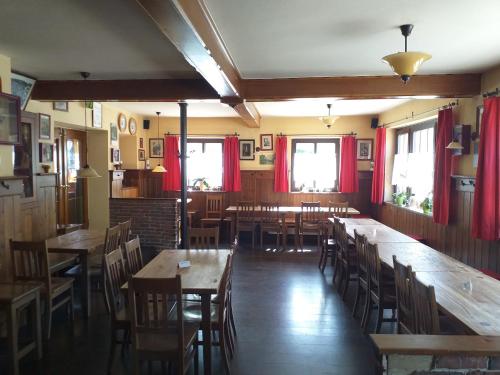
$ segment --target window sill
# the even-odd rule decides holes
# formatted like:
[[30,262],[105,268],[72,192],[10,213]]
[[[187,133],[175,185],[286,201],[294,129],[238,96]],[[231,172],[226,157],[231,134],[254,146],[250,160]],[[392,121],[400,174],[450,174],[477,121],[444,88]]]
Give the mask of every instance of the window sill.
[[400,206],[392,202],[388,201],[387,201],[383,203],[387,205],[388,205],[401,209],[413,212],[414,213],[427,217],[432,217],[432,211],[429,213],[424,213],[422,209],[413,207]]
[[220,189],[208,189],[202,190],[188,189],[188,193],[209,193],[214,192],[221,193],[225,192],[224,190]]

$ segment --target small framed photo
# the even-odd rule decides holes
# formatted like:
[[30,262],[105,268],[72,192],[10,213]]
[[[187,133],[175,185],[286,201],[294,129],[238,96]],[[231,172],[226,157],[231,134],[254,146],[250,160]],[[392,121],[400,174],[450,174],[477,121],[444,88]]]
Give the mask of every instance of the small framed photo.
[[479,105],[476,109],[476,122],[475,137],[479,139],[481,126],[482,116],[484,111],[484,107],[483,105]]
[[49,143],[39,143],[39,161],[40,163],[44,163],[53,162],[53,145]]
[[102,104],[99,102],[93,102],[93,127],[96,128],[102,128]]
[[120,149],[116,148],[112,148],[111,151],[111,162],[114,164],[119,164],[120,162]]
[[113,145],[117,144],[118,140],[118,127],[116,123],[110,123],[110,140]]
[[53,110],[60,111],[68,112],[68,101],[54,101],[53,104]]
[[21,117],[20,106],[21,99],[17,96],[6,94],[0,92],[0,144],[20,144]]
[[51,138],[51,116],[49,115],[40,113],[39,116],[39,139],[44,140],[50,140]]
[[26,75],[12,71],[11,76],[11,89],[12,95],[18,96],[20,99],[21,110],[25,109],[29,100],[33,88],[36,81],[35,79]]
[[140,137],[139,140],[139,148],[143,149],[144,147],[144,142],[142,137]]
[[357,139],[357,160],[372,160],[373,156],[373,139]]
[[145,150],[143,149],[138,149],[138,160],[141,161],[145,161]]
[[152,158],[163,158],[164,156],[164,139],[162,138],[150,138],[149,141],[149,157]]
[[239,156],[240,160],[255,160],[255,140],[251,139],[253,140],[239,140],[239,148],[240,154]]
[[260,149],[263,151],[272,151],[273,149],[273,135],[271,134],[261,134],[260,137]]

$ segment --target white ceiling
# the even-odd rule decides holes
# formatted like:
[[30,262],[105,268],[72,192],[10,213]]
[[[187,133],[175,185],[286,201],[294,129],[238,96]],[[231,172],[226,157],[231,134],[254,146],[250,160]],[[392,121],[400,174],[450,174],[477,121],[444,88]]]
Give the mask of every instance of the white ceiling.
[[[381,99],[359,100],[339,100],[335,98],[324,98],[320,99],[298,99],[293,101],[275,102],[260,102],[254,103],[262,117],[310,117],[325,116],[328,114],[327,103],[332,103],[332,109],[331,114],[340,116],[363,115],[369,115],[378,114],[403,103],[410,99]],[[142,116],[156,116],[156,111],[160,111],[162,117],[179,117],[179,107],[177,103],[154,102],[108,102],[108,104],[118,109],[123,109]],[[237,113],[230,107],[215,100],[208,100],[204,101],[188,101],[188,117],[238,117]]]
[[388,66],[381,61],[382,56],[403,50],[405,42],[397,26],[406,23],[413,23],[415,27],[409,39],[409,50],[420,50],[432,54],[433,58],[421,67],[419,74],[480,72],[500,62],[500,40],[498,26],[500,11],[500,0],[471,1],[467,0],[358,0],[354,1],[342,0],[205,0],[211,15],[237,67],[243,78],[262,78],[391,74]]
[[177,50],[163,35],[151,20],[134,0],[53,0],[49,2],[40,0],[24,0],[20,1],[2,0],[0,4],[0,53],[11,57],[13,69],[32,75],[39,79],[80,79],[78,72],[87,71],[92,73],[91,79],[175,78],[190,78],[198,75]]

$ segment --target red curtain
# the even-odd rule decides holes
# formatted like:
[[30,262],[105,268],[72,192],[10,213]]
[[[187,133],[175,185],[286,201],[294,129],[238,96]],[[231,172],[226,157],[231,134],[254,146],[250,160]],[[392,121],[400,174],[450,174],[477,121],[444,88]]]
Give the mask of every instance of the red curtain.
[[385,162],[386,140],[386,129],[382,127],[378,127],[376,131],[375,153],[371,195],[371,202],[375,204],[382,204],[384,199],[385,173]]
[[274,192],[288,192],[289,190],[288,168],[287,159],[287,136],[278,136],[276,139],[276,153],[275,160],[274,183]]
[[437,132],[437,138],[435,150],[433,193],[433,221],[440,224],[447,225],[449,220],[449,208],[452,165],[452,150],[446,148],[453,138],[453,112],[451,108],[447,108],[439,111],[438,115]]
[[343,136],[341,143],[341,154],[340,167],[339,190],[340,192],[347,193],[358,192],[359,188],[357,167],[356,138],[353,136]]
[[500,98],[498,97],[484,99],[484,110],[481,121],[480,140],[479,146],[478,163],[474,196],[472,233],[473,237],[486,240],[496,240],[500,239],[500,185],[499,181],[500,169]]
[[239,155],[239,144],[238,137],[234,136],[227,136],[224,141],[224,149],[223,190],[230,192],[236,192],[241,190],[240,170]]
[[165,138],[165,145],[164,166],[167,171],[163,175],[163,191],[179,191],[181,187],[180,169],[179,150],[178,146],[179,142],[177,136],[167,135]]

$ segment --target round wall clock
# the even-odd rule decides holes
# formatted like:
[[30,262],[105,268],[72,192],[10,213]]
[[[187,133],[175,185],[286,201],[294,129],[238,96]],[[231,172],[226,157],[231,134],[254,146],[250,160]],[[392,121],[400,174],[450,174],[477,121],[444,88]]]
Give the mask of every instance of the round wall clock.
[[136,121],[134,118],[130,118],[129,121],[129,131],[131,135],[135,135],[137,130],[137,126]]
[[121,132],[123,132],[126,130],[127,126],[127,121],[126,116],[122,113],[120,113],[118,117],[118,126]]

